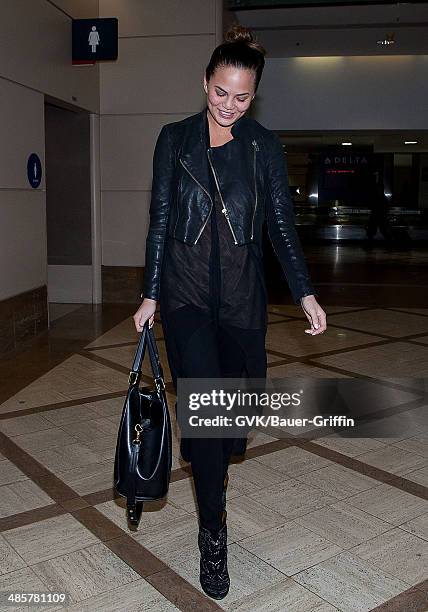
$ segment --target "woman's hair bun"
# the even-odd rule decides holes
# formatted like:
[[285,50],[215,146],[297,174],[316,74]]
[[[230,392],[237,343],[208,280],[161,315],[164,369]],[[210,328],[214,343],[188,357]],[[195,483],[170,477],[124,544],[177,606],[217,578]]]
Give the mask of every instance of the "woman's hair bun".
[[240,24],[233,24],[226,33],[224,38],[225,42],[232,43],[237,42],[241,42],[246,44],[250,47],[260,52],[264,57],[266,53],[264,48],[257,40],[253,35],[250,29]]

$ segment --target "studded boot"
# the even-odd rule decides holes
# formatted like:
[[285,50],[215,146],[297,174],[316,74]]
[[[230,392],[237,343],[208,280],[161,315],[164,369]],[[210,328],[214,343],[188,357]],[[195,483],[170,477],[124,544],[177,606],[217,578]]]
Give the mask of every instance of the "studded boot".
[[226,490],[228,482],[228,474],[226,474],[224,481],[222,503],[223,503],[222,520],[222,527],[216,532],[199,525],[198,544],[201,555],[200,562],[200,581],[202,588],[206,594],[215,599],[222,599],[227,595],[230,585],[230,578],[228,573],[227,560],[227,528],[226,519],[227,515],[226,508]]
[[198,544],[201,555],[200,562],[200,583],[205,593],[215,599],[222,599],[227,595],[230,585],[230,578],[228,573],[227,560],[227,525],[224,521],[219,531],[214,532],[202,526],[199,527]]

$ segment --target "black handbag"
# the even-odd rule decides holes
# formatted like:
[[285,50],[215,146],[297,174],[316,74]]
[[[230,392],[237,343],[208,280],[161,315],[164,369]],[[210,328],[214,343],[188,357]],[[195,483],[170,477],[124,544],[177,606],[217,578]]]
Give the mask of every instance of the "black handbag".
[[[172,457],[172,442],[171,423],[166,396],[162,369],[153,332],[145,322],[141,333],[132,368],[129,374],[129,387],[124,405],[118,432],[114,468],[114,483],[117,493],[127,499],[127,517],[130,524],[135,526],[139,523],[144,501],[151,501],[163,498],[168,492],[171,473]],[[141,369],[147,343],[154,379],[155,389],[140,388]]]

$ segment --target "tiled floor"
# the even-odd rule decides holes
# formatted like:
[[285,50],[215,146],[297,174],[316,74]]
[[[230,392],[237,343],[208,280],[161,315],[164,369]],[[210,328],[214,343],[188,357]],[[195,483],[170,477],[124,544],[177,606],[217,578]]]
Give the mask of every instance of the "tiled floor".
[[[215,610],[311,612],[428,611],[428,426],[426,397],[413,379],[428,375],[428,308],[326,307],[329,327],[324,336],[307,337],[302,310],[293,305],[271,305],[267,341],[270,377],[306,376],[312,378],[362,379],[382,385],[390,391],[381,419],[401,419],[400,436],[346,438],[338,432],[293,438],[291,433],[252,430],[245,460],[232,463],[229,472],[228,504],[230,593],[218,603],[204,595],[198,582],[197,512],[190,466],[181,459],[175,437],[173,472],[167,499],[146,504],[138,532],[127,529],[123,500],[115,497],[111,482],[117,427],[127,386],[127,375],[137,343],[130,309],[120,317],[117,311],[102,333],[91,332],[54,364],[38,365],[40,376],[32,377],[28,370],[16,383],[16,392],[3,395],[0,410],[0,590],[67,591],[71,599],[68,610],[98,612],[114,611]],[[160,321],[157,316],[156,335],[165,374],[172,419],[174,398]],[[58,318],[52,331],[59,335],[62,323],[69,327],[79,308]],[[150,369],[146,362],[144,382],[150,383]],[[12,365],[3,364],[3,374]]]

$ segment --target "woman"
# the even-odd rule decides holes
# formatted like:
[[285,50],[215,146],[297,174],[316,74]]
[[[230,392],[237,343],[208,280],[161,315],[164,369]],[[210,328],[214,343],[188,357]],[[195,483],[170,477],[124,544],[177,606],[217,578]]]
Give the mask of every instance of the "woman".
[[[262,223],[266,220],[270,238],[290,287],[295,303],[300,303],[311,325],[305,332],[314,335],[326,330],[326,314],[317,303],[295,227],[282,146],[277,136],[253,119],[245,116],[255,95],[263,70],[265,52],[246,28],[234,25],[226,35],[224,43],[216,48],[206,69],[203,84],[207,97],[207,105],[202,112],[164,126],[159,134],[154,153],[150,224],[147,238],[143,301],[134,318],[136,329],[141,331],[146,320],[152,326],[158,300],[168,359],[174,386],[177,391],[177,378],[266,377],[265,337],[267,326],[267,299],[262,260]],[[230,582],[227,565],[226,491],[230,456],[245,453],[246,439],[192,439],[181,440],[181,454],[192,466],[199,513],[200,582],[204,592],[219,600],[228,593]]]

